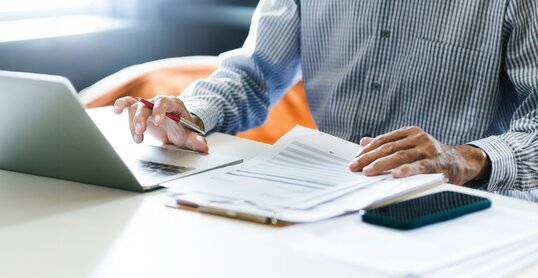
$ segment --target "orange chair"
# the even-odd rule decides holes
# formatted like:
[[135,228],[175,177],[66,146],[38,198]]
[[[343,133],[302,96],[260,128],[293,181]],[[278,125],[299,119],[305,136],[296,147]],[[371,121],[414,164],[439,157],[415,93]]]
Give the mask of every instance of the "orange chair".
[[[178,95],[190,84],[198,79],[207,77],[218,67],[219,61],[217,57],[211,56],[193,56],[187,57],[165,59],[129,67],[109,76],[81,92],[80,97],[84,105],[89,108],[112,105],[117,98],[128,96],[150,98],[156,95]],[[236,134],[241,137],[271,144],[297,124],[312,128],[316,127],[311,117],[303,87],[301,81],[288,91],[281,100],[271,108],[266,122],[261,126]]]

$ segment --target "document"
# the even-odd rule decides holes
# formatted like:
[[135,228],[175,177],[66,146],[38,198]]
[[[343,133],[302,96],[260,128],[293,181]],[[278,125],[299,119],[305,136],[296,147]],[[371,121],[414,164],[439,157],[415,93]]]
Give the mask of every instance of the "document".
[[441,174],[417,176],[409,179],[392,179],[389,174],[371,177],[366,176],[360,172],[350,172],[348,164],[362,148],[358,145],[312,129],[297,126],[262,154],[246,163],[163,184],[172,192],[182,195],[182,200],[196,203],[203,202],[229,209],[239,209],[257,214],[269,214],[288,221],[298,222],[319,220],[362,208],[372,203],[408,193],[414,190],[442,182],[443,178]]
[[455,219],[408,231],[403,231],[377,226],[362,222],[357,214],[318,223],[289,227],[281,234],[286,245],[291,244],[297,252],[312,254],[393,275],[405,276],[448,277],[490,277],[506,275],[529,263],[536,261],[538,248],[538,216],[495,205],[490,209],[466,215]]

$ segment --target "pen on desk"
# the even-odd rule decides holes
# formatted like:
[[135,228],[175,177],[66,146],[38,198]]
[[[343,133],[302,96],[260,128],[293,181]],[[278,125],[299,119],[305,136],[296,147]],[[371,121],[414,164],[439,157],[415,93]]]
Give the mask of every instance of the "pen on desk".
[[[169,118],[175,121],[176,122],[178,122],[185,127],[190,129],[190,130],[194,131],[203,136],[205,136],[206,132],[200,129],[197,125],[186,119],[175,114],[166,112],[166,116]],[[154,105],[153,103],[147,100],[141,98],[137,99],[149,108],[153,109]]]
[[[239,219],[258,223],[275,225],[279,224],[278,219],[261,215],[258,215],[245,212],[236,211],[231,209],[227,209],[213,206],[206,204],[200,204],[194,203],[190,201],[179,199],[181,198],[176,198],[176,205],[180,208],[186,208],[197,211],[203,213],[226,217]],[[175,205],[171,207],[176,207]]]

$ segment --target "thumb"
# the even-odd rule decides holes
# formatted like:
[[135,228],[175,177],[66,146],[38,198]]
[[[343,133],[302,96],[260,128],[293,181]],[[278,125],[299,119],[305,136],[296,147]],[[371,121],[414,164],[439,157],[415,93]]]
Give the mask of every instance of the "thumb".
[[203,137],[194,132],[190,132],[187,137],[186,139],[185,146],[190,149],[196,151],[198,151],[204,153],[208,153],[209,149],[206,139]]

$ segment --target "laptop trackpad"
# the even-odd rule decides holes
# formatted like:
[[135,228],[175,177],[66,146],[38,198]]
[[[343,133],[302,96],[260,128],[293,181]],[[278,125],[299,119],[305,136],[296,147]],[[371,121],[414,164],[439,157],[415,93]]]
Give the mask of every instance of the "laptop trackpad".
[[193,174],[198,172],[232,164],[243,161],[238,158],[214,154],[205,154],[192,151],[179,149],[173,146],[157,146],[130,144],[117,147],[115,149],[118,154],[137,178],[142,181],[144,185],[149,184],[154,184]]
[[116,152],[122,157],[154,162],[191,168],[198,168],[195,166],[209,162],[208,155],[192,151],[179,149],[170,146],[157,147],[159,146],[140,145],[131,144],[120,146],[115,148]]

